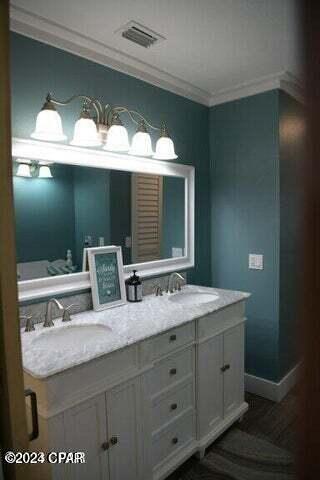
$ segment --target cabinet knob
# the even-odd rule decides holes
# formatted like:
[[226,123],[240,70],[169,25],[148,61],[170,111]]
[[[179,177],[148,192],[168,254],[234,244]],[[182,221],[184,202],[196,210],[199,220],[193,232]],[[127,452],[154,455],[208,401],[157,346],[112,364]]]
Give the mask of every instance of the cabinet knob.
[[175,403],[171,404],[171,408],[170,406],[171,410],[176,410],[177,408],[177,403]]
[[170,369],[170,373],[169,371],[170,375],[176,375],[177,371],[177,369],[175,368]]
[[109,446],[109,442],[105,441],[107,442],[103,442],[101,446],[102,450],[106,451],[107,449],[108,451],[110,444]]
[[170,338],[170,342],[176,341],[177,337],[176,334],[172,334],[171,336],[170,334],[169,340]]
[[229,368],[230,370],[230,364],[228,364],[224,365],[222,368],[221,366],[221,371],[224,372],[228,370]]
[[172,444],[174,445],[178,443],[178,438],[176,437],[175,436],[172,440]]
[[110,444],[112,445],[116,445],[118,442],[118,438],[116,436],[112,436],[110,440]]

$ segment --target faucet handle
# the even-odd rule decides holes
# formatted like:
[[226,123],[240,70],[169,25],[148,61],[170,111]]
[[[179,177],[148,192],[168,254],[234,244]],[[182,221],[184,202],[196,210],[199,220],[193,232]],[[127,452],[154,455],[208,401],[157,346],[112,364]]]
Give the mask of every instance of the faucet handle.
[[158,284],[153,287],[154,288],[154,292],[156,296],[161,296],[163,295],[163,291],[162,287]]
[[76,308],[80,308],[80,305],[76,304],[70,304],[70,305],[64,308],[63,311],[63,315],[62,320],[63,322],[67,322],[72,320],[71,317],[70,312],[71,308],[76,307]]
[[35,329],[32,319],[33,318],[32,315],[23,315],[19,317],[22,320],[26,320],[25,330],[23,331],[27,332],[34,331]]

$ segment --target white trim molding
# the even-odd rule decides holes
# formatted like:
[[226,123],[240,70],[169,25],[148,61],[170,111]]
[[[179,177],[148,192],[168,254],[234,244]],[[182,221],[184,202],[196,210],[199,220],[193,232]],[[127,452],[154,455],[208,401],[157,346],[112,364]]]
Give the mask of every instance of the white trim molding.
[[246,391],[268,399],[276,402],[280,402],[289,392],[295,385],[298,380],[300,365],[300,362],[293,368],[277,383],[263,378],[252,375],[245,373],[245,389]]
[[[194,245],[195,213],[194,209],[195,189],[195,171],[194,167],[186,165],[123,154],[113,153],[102,150],[91,149],[18,138],[12,138],[12,157],[40,161],[79,166],[84,166],[97,168],[159,175],[183,178],[185,185],[185,241],[184,256],[128,265],[124,266],[124,273],[126,278],[133,269],[139,270],[140,278],[148,278],[167,274],[176,271],[184,271],[194,267]],[[81,272],[72,274],[18,282],[19,301],[28,301],[50,296],[82,291],[91,288],[89,272]]]
[[153,66],[137,59],[127,54],[75,31],[15,5],[11,5],[10,14],[10,26],[11,30],[31,38],[108,67],[146,82],[150,84],[210,107],[274,89],[282,89],[299,101],[303,101],[303,90],[300,80],[291,73],[285,70],[257,78],[229,88],[210,92]]
[[63,50],[134,77],[153,85],[182,96],[201,104],[208,106],[210,93],[198,87],[172,75],[111,47],[68,28],[58,24],[38,15],[29,12],[23,8],[11,5],[10,14],[10,29],[15,32]]
[[214,106],[247,97],[275,89],[281,89],[293,97],[300,102],[304,103],[304,96],[303,87],[299,79],[288,71],[282,71],[281,72],[263,77],[260,77],[252,81],[241,84],[237,86],[215,92],[211,97],[209,102],[209,106]]

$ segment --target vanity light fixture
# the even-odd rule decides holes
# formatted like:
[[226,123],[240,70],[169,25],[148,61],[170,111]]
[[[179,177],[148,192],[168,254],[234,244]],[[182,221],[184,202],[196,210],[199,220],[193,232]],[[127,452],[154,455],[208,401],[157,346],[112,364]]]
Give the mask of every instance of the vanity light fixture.
[[139,125],[137,131],[133,137],[131,147],[129,151],[130,155],[145,156],[152,156],[153,154],[151,138],[148,132],[144,121],[142,120]]
[[89,109],[87,103],[84,103],[80,117],[77,121],[74,128],[74,135],[72,140],[70,143],[71,145],[82,146],[87,146],[91,147],[100,146],[102,142],[99,136],[96,123],[94,121],[90,116]]
[[[47,141],[64,141],[66,137],[63,132],[61,119],[59,114],[56,110],[55,105],[66,106],[76,99],[82,99],[83,103],[81,114],[75,125],[73,138],[70,144],[85,147],[96,147],[102,145],[105,150],[116,152],[128,152],[133,155],[142,156],[152,156],[156,159],[167,160],[177,159],[173,142],[169,136],[165,126],[159,127],[151,125],[139,112],[120,106],[113,107],[108,104],[103,106],[99,100],[86,95],[75,95],[64,101],[56,100],[49,92],[44,104],[37,117],[35,131],[31,134],[31,138]],[[130,146],[127,130],[119,117],[125,113],[133,123],[138,127]],[[148,129],[160,132],[160,137],[157,142],[155,155],[152,148],[152,142]]]
[[123,125],[121,120],[118,114],[114,114],[111,123],[111,125],[107,131],[106,142],[103,148],[107,150],[118,152],[128,152],[130,147],[129,142],[128,133],[126,129]]
[[41,178],[45,179],[54,178],[51,171],[50,166],[52,162],[41,162],[33,160],[25,159],[21,158],[17,158],[15,161],[18,165],[15,176],[29,178]]
[[53,178],[50,168],[48,165],[43,165],[39,167],[39,169],[38,178],[49,179],[49,178]]
[[48,94],[41,110],[37,116],[36,122],[36,126],[34,131],[31,135],[31,137],[39,140],[43,140],[56,142],[63,141],[67,139],[63,132],[61,118],[54,105],[51,99],[50,94]]
[[32,177],[31,172],[30,165],[25,163],[19,163],[16,174],[16,176],[21,177],[30,178]]
[[168,131],[165,125],[163,125],[161,129],[161,135],[156,144],[156,150],[154,155],[153,156],[154,159],[165,160],[170,160],[178,158],[175,152],[174,148],[174,144],[172,140],[169,135]]

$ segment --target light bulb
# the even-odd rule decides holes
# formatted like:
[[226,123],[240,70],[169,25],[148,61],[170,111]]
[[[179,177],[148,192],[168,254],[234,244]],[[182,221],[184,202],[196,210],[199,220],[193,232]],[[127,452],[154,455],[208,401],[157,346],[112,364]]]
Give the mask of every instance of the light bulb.
[[31,178],[31,176],[30,165],[26,164],[20,163],[17,170],[16,175],[17,176],[22,177]]
[[153,155],[152,145],[151,138],[147,130],[144,121],[139,126],[137,131],[133,137],[131,147],[128,153],[132,155],[145,156],[149,156]]
[[45,165],[41,165],[43,166],[40,166],[39,171],[38,178],[43,178],[45,179],[52,178],[52,174],[49,166]]
[[161,130],[161,134],[159,139],[157,140],[155,153],[153,156],[154,159],[165,160],[172,160],[178,158],[175,152],[174,148],[174,144],[168,133],[168,132],[165,126],[163,125]]
[[113,151],[118,152],[127,152],[129,149],[129,144],[128,133],[126,129],[123,125],[118,115],[114,113],[111,125],[107,132],[106,143],[104,147],[105,150]]
[[61,118],[50,99],[50,96],[48,96],[46,101],[43,106],[41,111],[38,113],[36,121],[36,126],[34,131],[31,135],[31,137],[37,139],[47,141],[63,141],[67,138],[63,132]]

